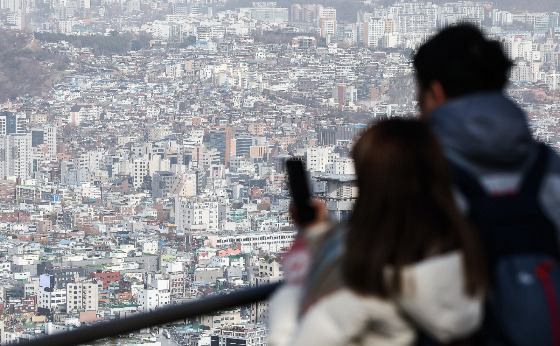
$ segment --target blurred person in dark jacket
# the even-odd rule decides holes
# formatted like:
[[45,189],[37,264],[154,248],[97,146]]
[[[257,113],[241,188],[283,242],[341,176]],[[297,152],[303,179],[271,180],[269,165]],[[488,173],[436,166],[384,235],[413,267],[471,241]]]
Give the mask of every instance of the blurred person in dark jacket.
[[558,233],[560,229],[560,158],[557,153],[533,138],[529,128],[526,115],[517,104],[506,95],[505,90],[512,64],[499,42],[486,38],[480,30],[472,25],[462,24],[444,29],[422,45],[415,54],[413,62],[418,86],[418,103],[421,115],[433,130],[443,147],[448,164],[452,169],[457,198],[461,208],[479,232],[485,249],[489,275],[490,291],[480,343],[491,345],[560,345],[560,319],[558,298],[560,285]]

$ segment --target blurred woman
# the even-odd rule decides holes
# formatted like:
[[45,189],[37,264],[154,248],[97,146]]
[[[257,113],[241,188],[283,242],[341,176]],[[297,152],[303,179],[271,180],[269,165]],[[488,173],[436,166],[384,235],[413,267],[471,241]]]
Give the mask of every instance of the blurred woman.
[[271,300],[270,325],[271,329],[269,344],[274,345],[410,345],[419,341],[419,335],[426,335],[429,340],[446,343],[464,339],[476,330],[482,319],[482,300],[486,285],[482,255],[476,236],[457,208],[442,151],[434,136],[425,124],[414,120],[393,119],[381,122],[369,128],[355,144],[352,154],[355,163],[359,196],[351,216],[347,223],[331,227],[314,225],[307,236],[312,259],[306,278],[302,285],[285,285]]

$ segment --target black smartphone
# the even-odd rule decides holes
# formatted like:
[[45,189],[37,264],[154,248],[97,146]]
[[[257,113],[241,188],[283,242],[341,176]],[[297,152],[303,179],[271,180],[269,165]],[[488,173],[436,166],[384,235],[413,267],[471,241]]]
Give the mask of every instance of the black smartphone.
[[299,223],[304,224],[310,223],[316,219],[316,212],[311,203],[311,197],[309,183],[302,159],[296,158],[291,158],[286,160],[286,167],[288,178],[288,186],[294,203],[296,208],[296,216]]

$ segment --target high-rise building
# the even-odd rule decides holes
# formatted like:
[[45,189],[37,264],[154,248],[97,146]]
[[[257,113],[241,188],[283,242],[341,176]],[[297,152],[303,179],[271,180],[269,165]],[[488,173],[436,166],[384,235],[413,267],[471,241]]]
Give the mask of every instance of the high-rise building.
[[[255,268],[257,270],[250,273],[250,283],[251,287],[257,287],[279,281],[283,279],[283,273],[279,261],[267,261],[263,259],[258,259]],[[268,301],[261,301],[259,302],[255,302],[251,304],[251,323],[268,323]]]
[[330,18],[321,18],[319,23],[320,33],[321,37],[330,38],[334,38],[336,37],[337,29],[337,23],[336,19]]
[[16,133],[25,133],[26,129],[26,117],[24,113],[17,113],[15,114],[11,112],[0,112],[0,135],[4,135]]
[[60,289],[56,287],[55,278],[51,275],[40,275],[39,282],[39,286],[36,293],[37,301],[37,314],[42,315],[49,316],[53,311],[63,310],[66,305],[66,289]]
[[263,7],[253,7],[251,8],[240,8],[239,11],[241,15],[257,20],[262,21],[268,23],[287,23],[289,16],[289,12],[288,8],[281,8],[271,7],[267,8]]
[[25,133],[21,134],[13,133],[8,135],[0,136],[0,177],[15,177],[23,179],[27,179],[31,178],[32,171],[31,150],[31,133]]
[[145,159],[137,159],[133,161],[133,170],[132,174],[133,178],[133,184],[136,189],[140,188],[145,181],[149,175],[149,161]]
[[332,152],[333,152],[333,147],[327,146],[325,147],[312,147],[308,148],[306,154],[307,158],[306,163],[307,170],[311,172],[325,172],[328,164],[333,163],[330,161]]
[[328,125],[330,126],[321,126],[316,129],[316,131],[318,135],[318,144],[322,146],[329,145],[335,145],[336,143],[336,126],[332,125]]
[[138,299],[139,310],[147,312],[170,304],[170,296],[169,285],[168,280],[164,280],[167,281],[167,286],[157,288],[155,287],[149,287],[144,289],[139,292]]
[[31,132],[32,147],[36,147],[40,145],[47,145],[48,154],[54,156],[57,154],[57,127],[53,125],[46,125],[41,127],[33,128]]
[[44,144],[44,133],[42,129],[34,129],[31,131],[32,137],[32,147],[36,147],[40,145]]
[[230,148],[231,144],[231,127],[217,127],[209,132],[209,147],[217,150],[219,154],[220,163],[227,165],[229,164],[231,152]]
[[182,196],[193,197],[198,194],[198,180],[199,172],[193,172],[178,174],[175,179],[172,187],[170,191],[172,195]]
[[335,19],[336,21],[336,9],[332,7],[322,7],[322,5],[319,9],[318,17],[320,18],[331,19]]
[[178,229],[185,230],[190,230],[195,229],[202,230],[215,231],[219,228],[220,212],[220,208],[217,202],[205,201],[194,198],[187,198],[177,197],[175,204],[175,216]]
[[66,291],[63,289],[58,289],[54,288],[52,289],[41,287],[40,286],[37,301],[38,315],[50,315],[53,311],[62,311],[66,303]]
[[378,47],[383,36],[384,36],[386,27],[386,21],[383,19],[375,18],[371,18],[368,22],[366,34],[364,41],[368,47]]
[[250,148],[253,144],[253,139],[250,137],[245,137],[243,138],[236,138],[235,143],[235,155],[238,156],[246,156],[250,154]]
[[45,145],[46,143],[48,150],[48,154],[51,155],[56,156],[57,152],[57,127],[53,125],[44,125],[46,126],[43,126]]
[[400,34],[430,34],[437,26],[437,20],[438,6],[432,3],[418,2],[397,2],[389,10],[391,18],[395,18],[396,22],[397,30]]
[[290,11],[291,15],[290,20],[293,22],[316,23],[323,8],[323,5],[313,4],[295,4],[291,6]]
[[353,86],[339,85],[332,89],[332,96],[335,102],[336,102],[341,106],[349,106],[355,104],[357,100],[357,89]]
[[152,196],[155,198],[165,198],[169,194],[173,187],[176,177],[176,175],[171,172],[167,171],[156,171],[153,175],[151,185]]
[[98,309],[99,293],[99,286],[97,283],[83,282],[77,283],[68,283],[66,287],[66,297],[67,311],[79,311],[77,310],[95,311]]

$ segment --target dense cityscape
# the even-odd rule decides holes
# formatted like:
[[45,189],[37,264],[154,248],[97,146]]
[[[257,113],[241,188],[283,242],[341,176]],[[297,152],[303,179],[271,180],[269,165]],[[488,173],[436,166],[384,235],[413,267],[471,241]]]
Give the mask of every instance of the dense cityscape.
[[[0,54],[0,82],[5,87],[0,102],[0,343],[13,343],[152,310],[172,304],[281,280],[283,275],[280,259],[295,238],[296,230],[288,214],[290,198],[285,182],[284,161],[289,156],[302,156],[312,179],[313,194],[325,200],[332,219],[346,219],[356,198],[353,163],[348,154],[356,136],[377,118],[416,116],[417,111],[411,57],[416,47],[439,28],[462,22],[472,22],[501,43],[514,63],[508,93],[526,110],[534,136],[560,149],[560,25],[558,12],[529,12],[495,6],[490,2],[431,3],[418,1],[383,4],[365,0],[343,10],[335,5],[266,2],[110,0],[0,0],[0,22],[3,50]],[[105,341],[98,344],[220,345],[233,341],[248,345],[266,345],[267,302],[263,302]],[[32,73],[13,72],[24,66]]]

